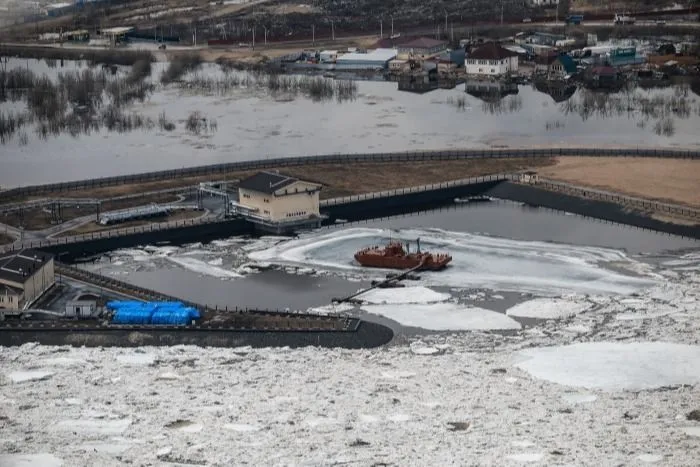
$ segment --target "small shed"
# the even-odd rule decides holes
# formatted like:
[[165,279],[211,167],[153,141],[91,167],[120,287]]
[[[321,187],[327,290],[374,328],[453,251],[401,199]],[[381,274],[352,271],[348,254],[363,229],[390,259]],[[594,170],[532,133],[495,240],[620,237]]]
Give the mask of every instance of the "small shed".
[[68,318],[89,319],[97,315],[97,302],[92,300],[73,300],[68,302],[67,301],[65,316]]

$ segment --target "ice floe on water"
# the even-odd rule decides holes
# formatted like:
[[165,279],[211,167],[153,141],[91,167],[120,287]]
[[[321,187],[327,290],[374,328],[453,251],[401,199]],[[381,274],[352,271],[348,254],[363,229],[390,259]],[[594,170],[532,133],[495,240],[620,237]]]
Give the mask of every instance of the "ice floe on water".
[[451,298],[451,294],[437,292],[426,287],[420,286],[412,287],[390,288],[380,288],[374,289],[357,296],[356,298],[364,302],[372,304],[423,304],[447,301]]
[[537,378],[568,386],[615,391],[624,390],[639,390],[686,384],[692,385],[700,383],[700,346],[659,342],[639,342],[623,343],[593,342],[561,346],[527,349],[520,352],[522,359],[515,365]]
[[516,305],[508,309],[505,313],[510,316],[525,318],[548,319],[556,319],[567,318],[583,312],[592,307],[592,304],[581,297],[577,298],[567,298],[549,299],[545,298],[530,300]]
[[656,283],[654,278],[629,276],[603,267],[608,263],[632,263],[636,262],[620,251],[603,248],[578,246],[529,241],[521,241],[434,229],[430,230],[409,229],[398,232],[366,228],[352,228],[325,233],[314,233],[280,243],[265,249],[248,253],[251,260],[282,264],[300,265],[331,269],[340,273],[368,273],[353,261],[353,253],[364,246],[386,243],[389,237],[405,241],[413,241],[420,236],[423,249],[438,252],[449,252],[454,260],[444,272],[421,272],[421,284],[452,287],[488,288],[498,290],[536,293],[545,295],[571,293],[597,294],[602,293],[628,294]]
[[520,324],[516,321],[503,314],[489,310],[452,303],[440,303],[436,304],[401,304],[379,305],[363,305],[362,310],[389,318],[405,326],[437,331],[486,330],[516,330],[521,328]]
[[234,271],[223,268],[218,265],[213,265],[204,261],[194,258],[169,256],[168,260],[178,265],[187,270],[203,275],[226,279],[237,278],[243,277],[242,275]]

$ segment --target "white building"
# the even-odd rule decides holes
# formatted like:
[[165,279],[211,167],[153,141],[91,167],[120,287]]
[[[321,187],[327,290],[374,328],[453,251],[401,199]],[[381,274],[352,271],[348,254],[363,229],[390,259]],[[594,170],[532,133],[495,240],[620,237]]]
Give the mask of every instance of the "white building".
[[266,230],[282,233],[296,227],[314,227],[319,226],[322,218],[319,209],[320,204],[319,195],[323,185],[272,172],[261,172],[241,181],[239,185],[239,199],[237,203],[232,203],[234,212]]
[[465,61],[466,72],[468,75],[481,76],[501,76],[517,72],[518,68],[518,54],[503,47],[496,43],[491,42],[483,45],[472,51],[467,57]]
[[97,305],[96,301],[90,300],[73,300],[66,303],[65,317],[72,318],[87,319],[96,316],[97,312]]
[[560,0],[529,0],[530,5],[535,6],[553,6],[558,5],[559,1]]
[[336,70],[357,70],[364,69],[369,70],[382,69],[387,69],[389,61],[395,58],[398,53],[396,49],[391,49],[379,48],[366,53],[356,52],[351,52],[338,56],[336,60]]
[[38,298],[55,283],[54,262],[53,255],[36,250],[26,249],[0,254],[0,312],[7,314],[20,311]]

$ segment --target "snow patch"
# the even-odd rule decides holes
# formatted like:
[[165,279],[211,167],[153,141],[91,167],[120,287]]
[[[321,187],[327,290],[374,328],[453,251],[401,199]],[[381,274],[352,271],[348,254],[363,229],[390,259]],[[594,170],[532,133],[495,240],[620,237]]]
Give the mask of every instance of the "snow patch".
[[64,420],[57,423],[52,428],[57,431],[64,431],[77,432],[86,435],[114,435],[121,434],[127,430],[131,423],[131,419],[119,419],[115,420],[97,419],[74,419],[70,420]]
[[525,463],[536,462],[540,461],[543,457],[543,453],[519,453],[517,454],[512,454],[508,456],[507,455],[508,459],[518,462]]
[[10,381],[14,383],[21,383],[31,381],[40,381],[48,379],[55,374],[54,372],[46,371],[18,371],[12,372],[7,375]]
[[412,286],[414,287],[392,288],[383,289],[379,288],[371,290],[356,297],[367,303],[374,304],[424,304],[447,301],[451,298],[451,294],[437,292],[426,287],[420,286]]
[[162,380],[169,381],[176,380],[180,379],[180,376],[174,373],[170,372],[160,373],[156,378],[156,380]]
[[155,362],[155,358],[152,354],[137,353],[131,354],[119,355],[115,358],[121,363],[129,365],[151,365]]
[[523,318],[548,319],[558,319],[569,318],[585,311],[591,307],[589,303],[566,298],[552,299],[540,298],[520,303],[510,308],[505,312],[509,316],[513,316]]
[[700,383],[700,346],[658,342],[612,343],[605,342],[594,342],[561,346],[521,350],[518,354],[525,359],[515,364],[535,377],[563,385],[576,387],[595,388],[610,391],[651,389],[663,386]]
[[683,431],[686,435],[696,437],[700,437],[700,426],[697,426],[693,427],[687,427],[683,428]]
[[485,330],[516,330],[522,328],[519,323],[503,314],[489,310],[452,303],[440,303],[442,304],[378,305],[365,305],[361,308],[368,312],[386,317],[406,326],[438,331]]
[[638,456],[637,455],[637,459],[643,462],[648,463],[656,463],[661,461],[664,459],[664,455],[645,453],[647,454],[642,454]]
[[569,393],[563,395],[562,399],[566,402],[573,404],[589,403],[597,400],[597,396],[593,394],[587,393]]
[[253,432],[260,431],[261,427],[257,425],[234,423],[226,424],[223,427],[227,430],[238,432]]
[[61,459],[51,454],[45,454],[0,454],[0,465],[4,467],[60,467],[64,465]]

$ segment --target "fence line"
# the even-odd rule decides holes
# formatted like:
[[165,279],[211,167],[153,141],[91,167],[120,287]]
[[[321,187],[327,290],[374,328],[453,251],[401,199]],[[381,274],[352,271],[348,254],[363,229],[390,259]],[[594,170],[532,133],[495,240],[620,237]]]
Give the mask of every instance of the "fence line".
[[560,192],[584,198],[612,202],[622,205],[629,205],[643,209],[651,209],[665,213],[681,215],[687,217],[700,219],[700,210],[681,205],[651,201],[637,197],[629,196],[611,192],[574,185],[567,183],[546,179],[537,178],[531,183],[551,191]]
[[628,149],[563,148],[537,148],[533,149],[482,149],[440,150],[417,152],[404,152],[326,155],[273,158],[226,163],[108,177],[14,188],[0,192],[0,203],[17,197],[81,189],[115,186],[128,183],[147,182],[178,178],[220,174],[234,171],[257,170],[279,167],[290,167],[309,164],[337,163],[398,162],[423,162],[465,159],[559,157],[564,156],[633,157],[700,159],[700,151],[691,150],[651,149],[636,148]]

